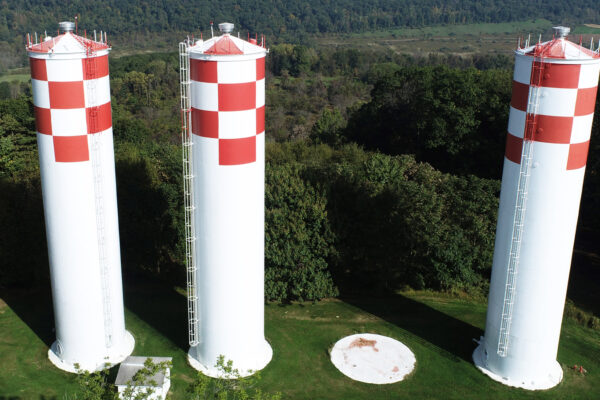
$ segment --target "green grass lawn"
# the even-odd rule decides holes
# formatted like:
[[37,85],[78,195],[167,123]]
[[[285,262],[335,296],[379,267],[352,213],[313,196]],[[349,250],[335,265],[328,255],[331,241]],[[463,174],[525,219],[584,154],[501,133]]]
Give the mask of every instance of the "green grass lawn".
[[[261,387],[269,392],[279,391],[287,399],[389,399],[393,398],[434,399],[600,399],[600,332],[585,328],[569,320],[564,322],[558,358],[565,371],[563,383],[548,391],[534,392],[509,388],[488,379],[473,366],[470,357],[475,345],[471,340],[481,335],[485,320],[485,301],[458,298],[432,292],[405,292],[395,296],[334,299],[319,302],[285,305],[270,304],[266,306],[266,335],[274,350],[273,360],[262,373]],[[73,376],[55,369],[46,358],[47,346],[53,339],[50,298],[47,290],[27,293],[3,293],[0,305],[0,399],[62,399],[65,393],[73,393],[76,389]],[[186,386],[196,373],[186,363],[187,335],[185,299],[179,290],[157,283],[137,283],[133,286],[126,283],[127,326],[137,339],[134,355],[173,356],[172,399],[184,399]],[[352,381],[337,371],[329,361],[328,350],[340,337],[359,332],[371,332],[391,336],[403,342],[416,354],[417,362],[416,369],[404,382],[388,385],[370,385]],[[583,365],[590,372],[584,377],[567,368],[574,364]]]

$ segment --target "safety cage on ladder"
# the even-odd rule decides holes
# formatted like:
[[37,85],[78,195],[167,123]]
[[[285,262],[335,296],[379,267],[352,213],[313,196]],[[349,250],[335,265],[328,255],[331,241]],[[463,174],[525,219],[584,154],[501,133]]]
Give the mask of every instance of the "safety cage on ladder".
[[[107,347],[112,347],[112,322],[111,299],[109,276],[109,261],[107,256],[106,241],[104,202],[104,183],[102,159],[102,139],[101,134],[98,130],[98,109],[96,91],[97,82],[94,78],[85,80],[87,94],[90,104],[87,120],[88,128],[92,133],[89,137],[91,144],[91,159],[94,185],[96,224],[98,249],[99,265],[101,277],[103,312],[105,339],[105,343]],[[85,75],[92,78],[96,76],[97,66],[97,62],[95,54],[90,44],[86,42],[86,54],[88,58],[84,59],[85,71]]]
[[516,196],[516,201],[513,219],[513,225],[507,269],[507,273],[503,303],[497,353],[501,357],[507,357],[510,341],[510,335],[514,304],[516,299],[517,280],[526,213],[529,181],[531,172],[534,144],[534,138],[537,127],[538,118],[537,117],[540,99],[541,82],[544,71],[543,53],[539,51],[539,43],[535,50],[530,79],[525,126]]
[[195,245],[196,239],[194,221],[193,158],[192,148],[193,144],[193,137],[191,129],[190,82],[190,66],[188,52],[189,40],[179,43],[180,78],[181,124],[183,182],[185,225],[185,257],[187,281],[188,327],[189,346],[195,346],[199,343],[198,332],[197,297],[195,251]]

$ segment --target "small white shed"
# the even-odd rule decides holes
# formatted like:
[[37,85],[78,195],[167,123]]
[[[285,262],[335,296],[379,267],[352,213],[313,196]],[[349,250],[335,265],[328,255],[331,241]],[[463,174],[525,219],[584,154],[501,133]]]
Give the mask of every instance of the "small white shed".
[[[146,360],[150,359],[153,364],[172,361],[172,357],[152,357],[128,356],[121,364],[116,379],[115,384],[118,389],[120,399],[127,400],[131,397],[132,398],[141,393],[152,393],[146,398],[149,400],[165,400],[170,387],[170,368],[166,368],[142,380],[134,379],[135,374],[144,369]],[[127,387],[132,387],[131,391],[127,392]]]

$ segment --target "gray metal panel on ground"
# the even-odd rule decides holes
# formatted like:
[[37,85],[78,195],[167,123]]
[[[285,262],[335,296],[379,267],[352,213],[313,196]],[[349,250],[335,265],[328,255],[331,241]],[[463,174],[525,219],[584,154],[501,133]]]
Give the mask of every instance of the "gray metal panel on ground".
[[[172,361],[172,357],[152,357],[130,356],[121,363],[116,379],[115,385],[119,386],[128,384],[136,373],[143,368],[146,360],[150,358],[154,364],[167,361]],[[159,372],[147,380],[156,382],[156,387],[162,387],[165,379],[165,375],[164,372]],[[148,386],[146,385],[134,385],[137,386]]]

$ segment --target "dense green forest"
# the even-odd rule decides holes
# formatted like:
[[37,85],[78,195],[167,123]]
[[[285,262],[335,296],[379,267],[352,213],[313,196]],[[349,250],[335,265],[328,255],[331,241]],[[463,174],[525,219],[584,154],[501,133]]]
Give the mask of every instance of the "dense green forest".
[[[266,241],[266,297],[270,300],[317,299],[363,288],[390,292],[404,287],[486,292],[490,272],[511,85],[511,61],[505,56],[430,56],[422,58],[348,50],[323,52],[300,45],[282,44],[273,46],[268,60],[267,94]],[[150,274],[184,285],[182,211],[177,54],[171,53],[111,58],[111,83],[122,256],[125,275]],[[44,284],[49,276],[30,83],[1,82],[0,93],[0,224],[5,228],[0,233],[0,288]],[[579,242],[600,232],[598,215],[600,144],[592,140],[580,219]],[[592,135],[598,137],[599,125],[596,118]]]
[[599,20],[600,13],[595,0],[558,1],[540,0],[533,2],[526,2],[514,0],[458,1],[422,0],[380,0],[365,2],[346,0],[302,1],[285,2],[272,0],[259,2],[225,0],[218,2],[201,2],[185,0],[167,1],[153,1],[107,0],[102,2],[70,1],[29,1],[5,0],[0,5],[0,40],[11,40],[15,32],[33,30],[56,30],[56,21],[80,13],[82,26],[90,29],[104,27],[111,34],[139,32],[187,31],[202,28],[207,29],[210,21],[221,22],[225,20],[236,23],[239,29],[262,32],[270,36],[287,34],[339,32],[359,32],[398,27],[415,27],[440,24],[462,24],[478,22],[496,22],[519,21],[534,18],[578,22]]

